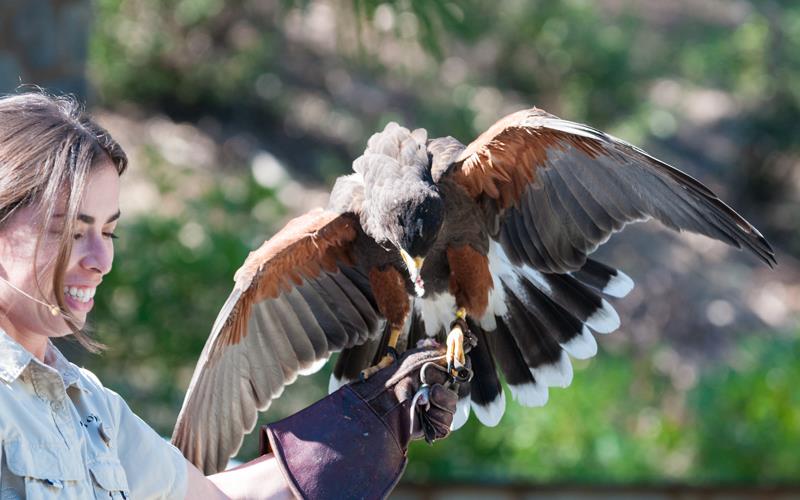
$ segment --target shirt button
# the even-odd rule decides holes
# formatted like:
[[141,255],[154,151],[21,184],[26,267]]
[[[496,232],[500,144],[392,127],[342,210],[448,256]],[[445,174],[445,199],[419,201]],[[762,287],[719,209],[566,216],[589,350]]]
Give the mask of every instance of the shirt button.
[[61,480],[55,479],[45,479],[45,482],[49,485],[54,487],[58,489],[63,489],[63,483]]
[[51,402],[51,408],[54,412],[58,412],[62,410],[63,406],[64,405],[60,402],[58,401],[55,401]]

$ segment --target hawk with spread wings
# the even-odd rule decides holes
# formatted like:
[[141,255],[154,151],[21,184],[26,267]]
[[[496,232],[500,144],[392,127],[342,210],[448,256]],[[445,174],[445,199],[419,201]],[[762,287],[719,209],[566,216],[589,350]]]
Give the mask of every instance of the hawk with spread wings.
[[[478,341],[469,354],[474,378],[460,386],[454,429],[464,424],[471,410],[484,425],[497,425],[506,407],[500,379],[504,378],[513,397],[524,407],[546,404],[549,386],[568,387],[573,375],[569,356],[582,360],[597,353],[594,333],[606,334],[620,327],[619,317],[607,299],[625,297],[634,283],[622,272],[587,257],[625,224],[654,218],[670,228],[701,234],[750,251],[770,266],[776,263],[771,247],[759,231],[695,179],[630,144],[588,126],[563,120],[535,108],[506,115],[466,147],[453,137],[429,139],[424,128],[411,131],[392,122],[369,139],[365,153],[353,163],[354,173],[338,178],[326,209],[317,209],[295,219],[250,255],[236,274],[233,291],[221,309],[196,368],[173,435],[173,443],[206,474],[222,470],[262,411],[300,374],[314,373],[336,352],[340,352],[331,379],[331,390],[392,361],[387,354],[428,337],[447,338],[449,358],[456,368],[465,362],[462,341],[464,328]],[[458,318],[463,326],[448,330]]]

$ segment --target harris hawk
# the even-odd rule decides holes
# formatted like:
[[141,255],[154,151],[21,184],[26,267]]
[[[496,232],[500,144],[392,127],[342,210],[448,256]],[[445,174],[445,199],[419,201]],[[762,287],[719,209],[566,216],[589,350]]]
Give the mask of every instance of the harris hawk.
[[655,218],[671,229],[698,233],[750,251],[771,267],[776,261],[771,247],[759,231],[695,179],[630,144],[588,126],[564,120],[535,108],[506,115],[466,147],[453,137],[429,139],[425,129],[409,130],[392,122],[369,139],[365,152],[353,164],[354,173],[337,179],[328,206],[297,217],[250,255],[234,276],[235,286],[216,319],[193,376],[171,440],[205,474],[222,470],[256,423],[257,412],[267,408],[297,376],[316,372],[334,352],[340,352],[331,379],[330,390],[392,360],[386,352],[414,345],[424,337],[448,337],[448,359],[457,366],[465,362],[461,336],[467,327],[477,341],[469,356],[474,377],[459,387],[459,403],[452,427],[462,426],[472,409],[482,424],[497,425],[506,407],[501,376],[520,405],[541,406],[548,401],[548,386],[568,387],[573,375],[569,355],[580,360],[594,355],[598,349],[593,333],[608,334],[619,327],[619,317],[606,299],[624,297],[634,285],[626,274],[587,256],[628,223]]

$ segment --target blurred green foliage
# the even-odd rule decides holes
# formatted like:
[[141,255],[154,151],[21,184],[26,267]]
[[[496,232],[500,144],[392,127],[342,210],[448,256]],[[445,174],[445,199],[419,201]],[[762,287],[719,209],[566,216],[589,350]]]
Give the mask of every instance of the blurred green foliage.
[[792,340],[781,340],[766,336],[749,338],[741,347],[731,366],[719,368],[704,378],[690,398],[698,416],[696,430],[698,472],[702,472],[701,479],[714,481],[739,482],[752,478],[762,481],[778,480],[796,481],[800,466],[794,444],[800,443],[800,394],[795,383],[800,375],[800,342],[796,337]]
[[[736,118],[722,119],[717,126],[734,130],[738,148],[725,163],[704,150],[688,152],[732,188],[739,206],[759,203],[760,227],[788,251],[800,251],[795,207],[784,198],[800,146],[793,124],[800,109],[800,4],[793,2],[716,2],[683,14],[677,9],[649,12],[654,3],[567,1],[426,2],[420,0],[286,1],[228,0],[97,0],[89,69],[100,106],[125,111],[128,106],[204,125],[221,142],[244,135],[287,161],[293,173],[320,183],[346,172],[371,132],[392,118],[428,128],[432,135],[452,135],[466,142],[505,111],[534,104],[571,119],[589,122],[635,143],[664,144],[680,133],[680,124],[697,112],[683,98],[693,90],[712,89],[731,98]],[[529,410],[509,401],[506,415],[497,428],[483,428],[472,417],[465,428],[433,447],[415,443],[406,478],[412,480],[631,482],[675,480],[703,482],[796,481],[800,472],[800,393],[793,384],[800,376],[800,340],[757,334],[736,348],[729,362],[706,367],[693,387],[680,388],[653,367],[653,359],[624,346],[610,353],[602,341],[598,359],[576,364],[575,380],[568,390],[553,389],[546,407]],[[71,355],[95,371],[106,384],[121,392],[134,409],[165,435],[169,435],[196,360],[239,263],[287,215],[274,190],[256,184],[240,156],[210,173],[168,162],[153,149],[137,164],[156,185],[161,201],[174,197],[178,185],[198,183],[194,197],[177,200],[177,211],[155,209],[122,222],[115,266],[98,295],[94,323],[97,337],[112,347],[102,356]],[[325,393],[327,370],[292,385],[264,418],[270,421],[301,408]],[[671,100],[656,91],[664,82],[685,92]],[[240,456],[252,457],[256,439],[251,435]],[[332,24],[336,33],[320,42]]]

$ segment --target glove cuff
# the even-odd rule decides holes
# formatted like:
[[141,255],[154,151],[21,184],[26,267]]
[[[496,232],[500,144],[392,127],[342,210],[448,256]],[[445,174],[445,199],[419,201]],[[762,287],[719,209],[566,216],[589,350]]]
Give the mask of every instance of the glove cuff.
[[360,396],[347,385],[303,410],[278,422],[262,426],[260,434],[261,454],[273,451],[282,472],[296,497],[306,499],[351,498],[385,498],[397,484],[407,464],[406,450],[397,440],[387,425]]

